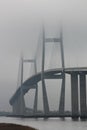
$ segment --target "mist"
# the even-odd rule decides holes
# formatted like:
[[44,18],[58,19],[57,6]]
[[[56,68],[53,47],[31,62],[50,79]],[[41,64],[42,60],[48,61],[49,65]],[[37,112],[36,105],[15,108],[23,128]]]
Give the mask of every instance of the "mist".
[[38,1],[30,0],[0,0],[0,110],[8,110],[11,108],[9,104],[9,100],[17,88],[18,69],[20,56],[21,52],[23,53],[25,58],[33,58],[38,42],[38,40],[42,24],[45,26],[47,36],[52,35],[50,32],[56,31],[57,32],[59,28],[58,27],[61,22],[62,22],[63,30],[63,41],[64,47],[65,65],[66,67],[81,66],[79,67],[87,66],[86,54],[87,52],[87,16],[86,18],[87,12],[87,1],[83,0],[65,0],[67,1],[61,0],[36,0]]

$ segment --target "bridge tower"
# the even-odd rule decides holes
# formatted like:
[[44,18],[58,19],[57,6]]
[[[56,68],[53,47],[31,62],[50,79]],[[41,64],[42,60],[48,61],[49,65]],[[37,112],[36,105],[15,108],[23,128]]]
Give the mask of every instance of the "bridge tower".
[[44,72],[45,58],[45,49],[46,43],[51,43],[52,42],[56,43],[60,43],[61,56],[62,70],[61,77],[62,75],[62,81],[61,92],[60,97],[59,110],[59,114],[64,114],[65,99],[65,76],[64,67],[65,69],[64,62],[64,56],[63,43],[63,39],[62,28],[60,28],[60,38],[45,38],[45,31],[43,27],[43,44],[42,59],[42,75],[41,76],[42,80],[43,94],[44,107],[45,113],[48,113],[49,111],[49,106],[47,97],[46,88],[45,82],[44,79]]
[[[35,75],[37,73],[36,62],[36,60],[32,59],[23,59],[23,57],[21,57],[21,65],[19,69],[21,68],[20,72],[21,70],[21,75],[18,75],[21,77],[19,77],[21,81],[19,82],[21,82],[20,85],[20,93],[19,93],[17,98],[13,104],[13,114],[18,115],[22,115],[26,114],[26,109],[24,97],[24,93],[22,89],[23,80],[24,70],[23,71],[24,67],[24,63],[34,63]],[[37,105],[38,99],[37,101],[38,97],[38,85],[36,84],[34,85],[35,93],[35,97],[34,101],[33,112],[36,113],[37,111]]]
[[25,105],[24,96],[22,88],[23,80],[23,56],[21,56],[21,61],[20,62],[21,64],[19,65],[21,65],[19,69],[21,69],[20,72],[21,70],[20,81],[20,87],[19,85],[20,89],[20,92],[18,96],[17,97],[17,101],[16,99],[13,105],[13,114],[18,115],[23,115],[25,112]]
[[[60,45],[61,55],[62,71],[60,75],[60,79],[62,79],[61,93],[60,95],[59,110],[58,114],[64,114],[65,98],[65,74],[64,70],[65,72],[64,67],[65,69],[64,64],[64,57],[63,42],[62,27],[60,30],[60,37],[58,38],[46,38],[45,35],[45,31],[43,27],[42,40],[42,59],[41,74],[42,88],[43,100],[43,104],[44,114],[47,115],[49,114],[49,107],[47,95],[45,80],[45,75],[44,71],[45,65],[45,51],[46,43],[59,43]],[[34,61],[33,59],[28,60],[24,60],[22,56],[21,65],[21,84],[19,90],[18,88],[16,95],[17,93],[16,101],[15,98],[11,98],[13,99],[12,100],[14,99],[15,100],[15,102],[13,101],[13,110],[17,112],[14,113],[19,114],[19,112],[22,116],[25,112],[26,114],[26,109],[24,99],[24,94],[25,94],[24,90],[22,90],[24,84],[23,81],[23,63],[27,62],[32,63],[34,63],[35,67],[35,74],[37,73],[36,62],[36,57]],[[38,87],[37,83],[33,85],[35,86],[31,88],[33,88],[36,89],[35,94],[34,106],[33,110],[34,114],[37,113],[37,109],[38,97]]]
[[[36,84],[34,85],[35,93],[34,104],[33,109],[33,113],[36,114],[37,113],[37,109],[38,99],[38,85]],[[37,74],[37,68],[36,63],[36,59],[24,59],[23,62],[26,63],[33,63],[34,65],[35,74]]]

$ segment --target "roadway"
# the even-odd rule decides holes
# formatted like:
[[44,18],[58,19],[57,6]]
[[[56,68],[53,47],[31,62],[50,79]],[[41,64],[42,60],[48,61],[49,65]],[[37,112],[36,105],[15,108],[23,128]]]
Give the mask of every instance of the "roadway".
[[[44,71],[44,79],[62,79],[62,75],[63,73],[62,72],[69,74],[76,73],[78,74],[83,73],[87,74],[87,67],[74,67],[72,68],[66,68],[63,70],[62,68],[50,69]],[[19,87],[11,98],[10,101],[11,106],[13,103],[20,94],[22,89],[22,91],[25,96],[25,92],[26,93],[30,90],[28,89],[35,88],[37,83],[40,81],[41,81],[42,73],[40,72],[32,76],[25,81],[24,82],[22,85],[22,86]]]

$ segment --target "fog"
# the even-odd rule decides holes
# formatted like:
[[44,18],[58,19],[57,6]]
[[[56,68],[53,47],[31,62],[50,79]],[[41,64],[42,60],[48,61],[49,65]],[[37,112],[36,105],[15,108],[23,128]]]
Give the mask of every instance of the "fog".
[[15,91],[17,87],[18,70],[20,55],[21,52],[23,52],[24,56],[28,58],[33,58],[35,52],[42,23],[44,23],[44,25],[47,31],[48,35],[49,35],[49,33],[55,29],[56,33],[59,28],[58,29],[58,25],[62,22],[63,30],[63,39],[65,59],[65,66],[67,67],[80,66],[87,66],[87,61],[86,59],[87,51],[87,1],[85,0],[54,0],[5,0],[0,0],[0,111],[4,110],[8,111],[10,107],[9,102],[9,100],[12,95]]

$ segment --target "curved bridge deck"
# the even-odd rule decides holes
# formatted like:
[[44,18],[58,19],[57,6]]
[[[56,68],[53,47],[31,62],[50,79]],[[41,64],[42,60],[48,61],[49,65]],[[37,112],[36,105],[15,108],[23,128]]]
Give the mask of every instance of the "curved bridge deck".
[[[78,74],[83,73],[87,74],[87,67],[80,67],[76,68],[78,67],[74,67],[72,68],[66,68],[63,70],[62,68],[52,69],[51,69],[44,71],[44,79],[61,79],[62,77],[62,72],[69,74],[73,73],[77,73]],[[38,73],[37,74],[32,76],[25,81],[22,85],[22,86],[19,87],[10,100],[10,104],[12,105],[13,103],[20,94],[21,92],[21,88],[24,95],[26,93],[30,90],[28,89],[35,88],[37,83],[40,81],[41,81],[41,72],[40,72]]]

